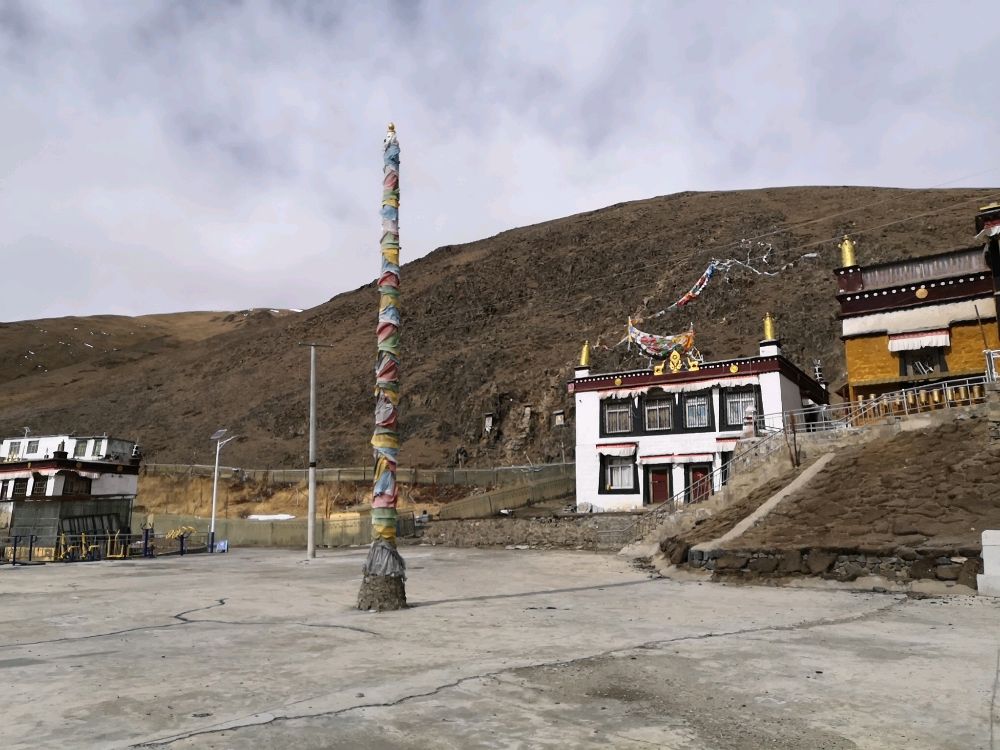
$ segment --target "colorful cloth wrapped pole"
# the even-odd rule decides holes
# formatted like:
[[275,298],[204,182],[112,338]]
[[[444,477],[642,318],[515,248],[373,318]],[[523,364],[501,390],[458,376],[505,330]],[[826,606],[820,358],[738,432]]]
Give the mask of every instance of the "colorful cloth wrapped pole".
[[378,282],[379,306],[377,329],[377,355],[375,367],[375,427],[371,441],[375,463],[372,499],[373,541],[363,569],[364,576],[358,602],[359,609],[387,610],[407,607],[404,588],[405,564],[396,547],[396,527],[398,491],[396,477],[400,440],[399,436],[400,312],[400,253],[398,220],[399,206],[399,176],[400,150],[394,126],[390,124],[383,145],[383,189],[381,209],[381,267]]
[[397,497],[396,474],[399,445],[398,422],[399,418],[400,314],[399,296],[400,278],[399,258],[400,254],[398,218],[399,204],[399,147],[394,128],[391,124],[384,142],[383,190],[382,199],[381,269],[378,282],[379,306],[377,329],[377,357],[375,369],[375,426],[372,441],[375,462],[372,507],[373,538],[396,546],[396,513]]

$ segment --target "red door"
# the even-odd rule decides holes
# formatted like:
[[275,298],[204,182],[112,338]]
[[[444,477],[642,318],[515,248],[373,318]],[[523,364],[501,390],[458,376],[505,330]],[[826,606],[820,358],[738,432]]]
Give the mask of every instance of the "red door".
[[649,473],[650,503],[660,503],[665,502],[670,499],[671,495],[670,488],[670,468],[650,468]]
[[688,490],[689,502],[699,502],[708,498],[711,493],[711,487],[710,466],[706,465],[691,465],[689,472],[689,483]]

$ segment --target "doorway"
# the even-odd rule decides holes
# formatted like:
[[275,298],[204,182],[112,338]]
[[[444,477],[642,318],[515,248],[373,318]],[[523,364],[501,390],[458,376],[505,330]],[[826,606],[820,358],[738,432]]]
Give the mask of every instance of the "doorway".
[[671,486],[671,474],[672,468],[669,464],[665,466],[653,466],[647,468],[647,483],[646,504],[656,504],[668,501],[672,497]]
[[711,464],[692,464],[688,466],[687,497],[689,503],[705,501],[712,493]]

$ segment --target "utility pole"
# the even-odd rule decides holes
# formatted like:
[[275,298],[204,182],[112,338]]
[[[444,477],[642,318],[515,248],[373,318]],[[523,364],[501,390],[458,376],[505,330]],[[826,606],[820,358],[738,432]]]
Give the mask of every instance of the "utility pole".
[[299,346],[308,346],[310,350],[310,388],[309,421],[308,494],[307,515],[307,558],[311,559],[315,558],[316,483],[316,468],[317,464],[316,447],[316,347],[333,348],[332,345],[311,342],[307,343],[299,342]]

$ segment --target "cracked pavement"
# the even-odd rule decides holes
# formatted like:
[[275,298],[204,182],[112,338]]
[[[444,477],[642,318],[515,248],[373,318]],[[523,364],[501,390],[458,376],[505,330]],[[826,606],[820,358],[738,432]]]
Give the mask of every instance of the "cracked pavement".
[[422,546],[402,549],[409,566],[408,611],[378,614],[354,611],[365,550],[329,550],[307,563],[297,551],[241,549],[224,555],[0,569],[0,684],[7,698],[0,720],[0,746],[6,748],[73,747],[232,748],[670,748],[701,750],[756,748],[987,748],[999,741],[996,685],[1000,651],[1000,602],[983,598],[913,599],[827,589],[748,587],[650,578],[614,556],[581,552],[454,549]]

